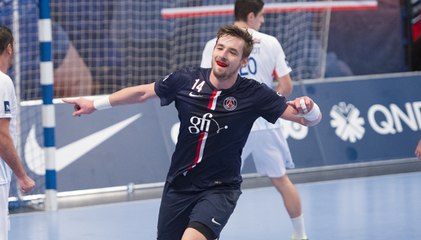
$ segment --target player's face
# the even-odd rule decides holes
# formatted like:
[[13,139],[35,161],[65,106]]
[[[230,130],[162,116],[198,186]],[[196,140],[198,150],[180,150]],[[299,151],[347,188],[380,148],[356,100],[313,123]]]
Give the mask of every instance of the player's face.
[[256,14],[251,13],[251,15],[248,20],[248,23],[247,23],[249,27],[257,31],[259,31],[259,30],[264,22],[264,14],[263,10],[261,11],[255,15]]
[[236,79],[240,66],[244,66],[247,62],[247,58],[242,59],[243,49],[245,44],[244,40],[236,37],[230,36],[221,36],[218,40],[213,51],[212,58],[212,69],[213,75],[219,79],[219,80]]

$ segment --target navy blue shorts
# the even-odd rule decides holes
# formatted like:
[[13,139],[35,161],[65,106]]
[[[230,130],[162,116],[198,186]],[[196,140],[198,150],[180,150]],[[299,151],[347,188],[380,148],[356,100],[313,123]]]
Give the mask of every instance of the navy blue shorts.
[[190,222],[198,222],[208,227],[213,233],[215,238],[219,237],[220,233],[227,222],[235,207],[241,193],[241,189],[235,189],[228,187],[219,186],[206,189],[199,189],[193,185],[187,176],[179,175],[172,183],[166,182],[164,189],[159,213],[158,226],[158,240],[169,240],[180,239]]

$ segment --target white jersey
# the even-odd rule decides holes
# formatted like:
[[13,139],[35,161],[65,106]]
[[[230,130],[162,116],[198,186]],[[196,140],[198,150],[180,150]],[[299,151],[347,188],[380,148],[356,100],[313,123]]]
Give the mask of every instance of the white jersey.
[[[248,30],[253,37],[255,42],[252,53],[249,58],[248,64],[240,69],[240,75],[264,83],[269,86],[273,86],[273,77],[277,76],[281,77],[286,75],[291,72],[291,68],[288,66],[283,48],[279,42],[275,37],[259,32],[249,28]],[[202,58],[201,67],[206,68],[211,68],[211,58],[213,49],[216,43],[216,38],[208,41],[203,51]]]
[[[274,77],[281,77],[289,74],[292,70],[287,63],[285,54],[281,45],[275,37],[259,32],[249,28],[248,31],[253,37],[255,43],[247,65],[244,67],[240,68],[240,75],[257,81],[265,84],[271,87],[273,86],[273,81]],[[211,68],[212,52],[216,42],[216,38],[213,39],[209,40],[205,46],[202,56],[201,67],[206,68]],[[280,119],[274,124],[269,123],[260,117],[255,123],[251,131],[273,128],[280,128]]]
[[[10,77],[4,73],[0,71],[0,118],[9,118],[11,119],[9,127],[9,130],[14,142],[15,146],[17,142],[16,124],[17,104],[14,85]],[[10,183],[11,179],[12,172],[10,168],[3,159],[0,158],[0,184]]]

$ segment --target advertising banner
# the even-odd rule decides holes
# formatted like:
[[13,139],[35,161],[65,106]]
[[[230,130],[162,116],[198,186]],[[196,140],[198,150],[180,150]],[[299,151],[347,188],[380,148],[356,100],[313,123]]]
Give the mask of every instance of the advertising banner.
[[[318,126],[309,128],[283,121],[282,127],[290,147],[296,168],[314,167],[353,163],[372,162],[413,157],[415,144],[421,136],[421,75],[412,74],[407,76],[383,75],[369,79],[329,80],[303,82],[303,86],[297,83],[292,98],[306,94],[317,102],[323,114],[323,120]],[[58,192],[126,185],[130,183],[140,184],[164,182],[175,145],[178,129],[177,113],[173,105],[161,107],[158,98],[143,104],[125,106],[99,111],[90,115],[79,117],[72,117],[73,106],[65,104],[56,104],[56,163]],[[23,159],[31,173],[41,176],[45,174],[42,158],[42,130],[39,120],[34,119],[32,124],[27,123],[22,128],[21,140],[24,154]],[[248,160],[243,172],[248,173],[255,171],[252,161]],[[22,107],[23,114],[28,114],[40,105]]]

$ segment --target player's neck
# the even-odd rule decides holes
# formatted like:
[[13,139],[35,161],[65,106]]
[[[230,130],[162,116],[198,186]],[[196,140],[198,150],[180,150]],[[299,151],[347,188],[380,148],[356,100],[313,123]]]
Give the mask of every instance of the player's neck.
[[8,66],[8,64],[2,59],[0,59],[0,71],[6,74],[7,74]]
[[9,54],[8,56],[5,50],[1,56],[0,54],[0,71],[6,74],[7,74],[8,69],[11,67],[11,62]]
[[257,31],[258,30],[254,29],[247,24],[247,22],[241,21],[235,21],[234,24],[235,26],[246,29],[250,29],[249,28]]
[[237,75],[234,75],[227,78],[223,78],[219,77],[219,78],[214,75],[212,71],[211,72],[210,77],[209,79],[214,88],[218,89],[219,90],[228,89],[232,87],[235,83],[237,79]]

